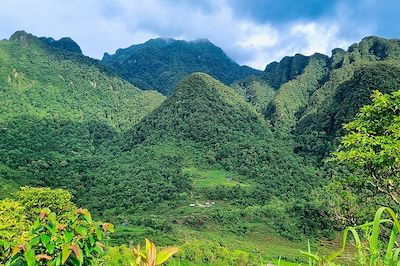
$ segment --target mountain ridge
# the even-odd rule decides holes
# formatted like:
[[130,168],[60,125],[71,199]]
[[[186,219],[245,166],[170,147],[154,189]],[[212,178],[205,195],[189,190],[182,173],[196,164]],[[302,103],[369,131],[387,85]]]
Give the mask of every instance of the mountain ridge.
[[[288,238],[325,235],[332,227],[329,205],[324,193],[335,169],[327,168],[323,161],[337,145],[336,140],[341,135],[340,124],[351,120],[359,107],[368,102],[370,93],[378,84],[386,93],[400,87],[400,42],[369,36],[347,50],[334,49],[331,57],[319,54],[308,56],[298,54],[268,65],[263,73],[259,72],[236,81],[230,87],[208,74],[195,72],[180,79],[183,72],[168,73],[177,83],[166,97],[155,91],[143,91],[118,76],[100,61],[92,59],[61,45],[51,46],[52,39],[41,39],[19,31],[8,41],[0,41],[0,160],[0,185],[5,187],[25,185],[62,187],[71,190],[77,203],[92,210],[94,215],[119,222],[126,222],[160,231],[165,230],[173,238],[173,230],[163,228],[178,226],[200,230],[212,224],[229,225],[234,230],[241,230],[238,225],[266,224]],[[156,39],[143,46],[144,52],[155,51],[162,53],[164,47],[173,47],[179,53],[188,44],[171,39]],[[217,202],[217,206],[206,209],[201,213],[187,207],[196,200]],[[227,68],[233,65],[220,48],[210,47],[223,56]],[[153,69],[149,68],[135,78],[145,80]],[[123,62],[136,59],[120,50]],[[221,173],[219,182],[215,182],[216,176],[208,173],[213,171]],[[209,40],[196,43],[210,48]],[[170,53],[163,55],[168,59],[177,59]],[[201,180],[207,186],[197,186]],[[191,64],[193,57],[185,58]],[[236,183],[229,183],[232,176]],[[133,50],[142,48],[133,45]]]
[[227,85],[235,81],[250,75],[257,75],[262,72],[246,66],[241,66],[228,57],[222,49],[216,46],[206,39],[202,39],[194,41],[186,41],[171,39],[156,38],[158,39],[152,39],[142,44],[135,45],[122,49],[118,49],[114,55],[105,54],[102,60],[103,63],[112,69],[115,73],[141,88],[146,89],[152,88],[161,92],[166,95],[170,95],[174,86],[186,75],[196,72],[205,72]]

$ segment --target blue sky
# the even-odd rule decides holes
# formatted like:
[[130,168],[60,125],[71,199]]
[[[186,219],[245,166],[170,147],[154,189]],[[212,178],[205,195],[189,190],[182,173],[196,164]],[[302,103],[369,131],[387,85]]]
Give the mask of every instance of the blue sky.
[[394,0],[249,0],[97,0],[2,0],[0,12],[0,39],[7,38],[15,31],[22,29],[39,36],[50,36],[58,39],[65,36],[71,37],[79,44],[86,55],[100,59],[104,52],[114,53],[116,49],[130,46],[157,37],[172,37],[178,39],[192,40],[202,38],[206,38],[223,49],[232,58],[240,64],[246,64],[263,70],[268,62],[279,60],[284,56],[301,53],[309,55],[318,52],[328,54],[335,47],[347,48],[351,44],[368,35],[376,35],[388,38],[400,38],[400,29],[398,19],[400,12],[400,1]]

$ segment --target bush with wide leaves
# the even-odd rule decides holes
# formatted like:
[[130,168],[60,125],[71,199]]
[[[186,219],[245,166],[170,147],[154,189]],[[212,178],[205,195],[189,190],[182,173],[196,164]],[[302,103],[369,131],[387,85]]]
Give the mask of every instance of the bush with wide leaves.
[[112,232],[114,228],[112,224],[108,223],[94,222],[88,210],[80,208],[70,214],[66,223],[59,223],[55,213],[46,208],[41,211],[40,215],[34,223],[32,229],[29,233],[28,240],[23,243],[10,247],[11,251],[5,261],[5,265],[26,265],[30,266],[41,265],[49,265],[53,266],[64,265],[92,265],[96,263],[96,259],[104,253],[104,246],[103,241],[107,232]]

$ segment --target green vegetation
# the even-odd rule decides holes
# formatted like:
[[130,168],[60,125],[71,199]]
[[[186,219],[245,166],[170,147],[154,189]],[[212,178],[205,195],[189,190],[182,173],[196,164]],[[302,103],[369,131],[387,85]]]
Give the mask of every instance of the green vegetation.
[[[25,187],[15,195],[19,201],[8,199],[0,200],[0,265],[25,265],[29,266],[44,265],[102,265],[103,262],[112,264],[114,258],[109,257],[113,251],[112,247],[109,252],[105,243],[108,238],[108,233],[114,232],[114,225],[110,223],[94,222],[88,210],[75,207],[70,200],[72,195],[67,191],[60,189],[53,190],[48,188],[33,188]],[[141,266],[157,266],[162,264],[179,251],[177,247],[170,247],[157,251],[155,244],[145,238],[146,244],[143,252],[138,245],[130,252],[123,259],[126,264]],[[58,211],[58,215],[50,210],[49,206]],[[108,255],[103,258],[107,250]],[[45,208],[38,209],[39,205]],[[31,214],[26,217],[26,213]]]
[[[227,57],[208,42],[190,43],[177,41],[153,40],[141,46],[134,46],[107,57],[110,64],[136,64],[153,52],[153,60],[147,60],[150,65],[162,61],[161,71],[173,71],[163,74],[150,70],[146,64],[138,64],[141,72],[117,73],[133,82],[140,81],[169,95],[168,99],[156,92],[140,90],[112,74],[116,69],[82,55],[73,40],[37,38],[24,32],[17,32],[8,40],[0,41],[0,193],[0,206],[1,260],[9,259],[13,252],[10,246],[31,242],[28,248],[59,262],[82,263],[82,259],[109,265],[156,264],[154,243],[148,243],[142,252],[131,247],[147,237],[161,246],[179,245],[182,251],[170,261],[170,265],[260,265],[261,262],[302,263],[308,262],[297,250],[305,248],[310,239],[310,251],[318,251],[318,257],[310,257],[321,263],[328,257],[320,256],[340,248],[334,233],[349,225],[358,230],[355,224],[365,224],[379,206],[391,206],[398,213],[399,109],[400,48],[398,42],[372,37],[366,38],[346,51],[335,48],[331,58],[322,55],[285,57],[281,62],[270,64],[263,73],[241,71],[233,62],[225,65]],[[115,233],[109,236],[103,259],[90,236],[100,241],[96,233],[97,223],[91,225],[85,209],[90,209],[94,218],[113,222],[116,226]],[[210,72],[227,85],[242,77],[229,87],[205,73],[193,73],[181,79],[184,75],[199,70],[192,60],[198,51],[214,59]],[[92,251],[85,249],[85,238],[72,238],[82,252],[64,248],[66,229],[80,236],[81,224],[91,228],[85,231]],[[181,69],[163,57],[155,59],[160,51],[169,51],[185,62]],[[38,233],[53,234],[55,250],[46,250],[49,241],[36,238]],[[31,251],[26,255],[26,249],[15,249],[15,259],[22,261],[32,260]],[[54,215],[57,223],[69,225],[54,232]],[[366,259],[373,256],[380,261],[382,256],[363,251]],[[383,229],[381,235],[390,239],[390,229]],[[386,244],[393,243],[383,241],[377,251],[387,249]],[[44,216],[36,223],[36,216],[44,209]],[[382,91],[370,99],[370,94],[377,89]],[[337,160],[328,160],[333,150]],[[361,239],[370,235],[357,231]],[[196,53],[180,53],[194,48]],[[32,189],[22,186],[49,187]],[[353,260],[343,257],[343,264]],[[39,231],[32,233],[32,225]],[[210,47],[210,54],[203,52]]]
[[[343,219],[361,221],[365,221],[365,215],[372,211],[377,205],[382,204],[393,207],[395,211],[399,211],[398,205],[399,201],[398,186],[399,173],[398,173],[400,157],[399,140],[399,121],[400,91],[393,92],[392,94],[385,94],[375,91],[372,97],[372,103],[363,107],[356,116],[355,120],[345,125],[346,134],[342,139],[338,151],[334,153],[334,160],[342,163],[348,166],[352,170],[353,174],[337,180],[347,185],[341,188],[342,193],[347,193],[348,197],[346,204],[338,204],[336,209],[343,214]],[[354,209],[360,209],[362,205],[363,212],[354,212]]]
[[301,75],[308,64],[311,58],[300,54],[296,54],[295,56],[291,57],[287,56],[283,58],[280,62],[273,62],[267,65],[266,69],[262,74],[263,79],[274,88],[277,89],[283,84]]
[[297,76],[280,86],[266,113],[267,117],[275,124],[275,128],[279,130],[291,129],[295,125],[297,113],[303,109],[308,103],[310,95],[319,87],[322,80],[326,79],[326,75],[328,74],[328,64],[329,60],[327,56],[317,54],[307,58],[308,63],[304,68],[302,74]]
[[112,225],[97,222],[93,222],[89,212],[84,209],[78,209],[75,213],[69,214],[63,214],[64,216],[69,215],[68,219],[65,224],[61,224],[57,218],[55,213],[46,208],[40,212],[40,216],[36,219],[30,232],[29,231],[27,242],[19,246],[11,245],[5,253],[10,253],[9,258],[6,258],[6,265],[15,265],[19,263],[30,266],[41,265],[94,265],[97,257],[104,253],[103,249],[104,245],[100,242],[103,238],[103,232],[112,231]]
[[249,186],[249,184],[241,183],[240,180],[244,178],[236,174],[223,170],[200,170],[193,167],[191,168],[184,168],[183,173],[189,174],[193,180],[193,186],[196,188],[203,188],[219,186],[233,187],[238,185],[239,186]]
[[[286,144],[274,138],[270,128],[262,116],[251,105],[247,103],[230,89],[205,74],[195,73],[186,78],[179,84],[174,92],[161,106],[135,126],[133,130],[127,132],[123,156],[130,154],[135,154],[144,147],[151,149],[157,147],[158,152],[164,152],[161,148],[167,143],[174,143],[175,150],[168,150],[168,157],[174,152],[175,162],[181,161],[181,169],[193,165],[197,165],[204,169],[217,168],[236,173],[242,177],[241,183],[253,182],[253,186],[236,186],[232,187],[218,186],[204,190],[206,197],[216,200],[223,200],[240,207],[267,205],[272,209],[277,208],[283,216],[287,216],[295,209],[300,212],[307,211],[313,212],[314,206],[309,192],[325,182],[318,176],[320,172],[302,158],[295,156],[291,151],[290,143]],[[304,232],[313,234],[325,229],[326,223],[322,229],[293,218],[293,223],[287,227],[280,223],[276,227],[283,235],[294,237],[299,237]],[[272,204],[275,200],[279,202],[284,200],[287,204],[283,207]],[[185,146],[188,152],[178,149]],[[193,178],[195,184],[199,181]]]
[[65,50],[70,52],[82,54],[82,52],[78,44],[74,42],[71,38],[67,37],[62,38],[58,40],[54,40],[54,39],[50,37],[48,38],[44,37],[40,37],[39,39],[50,47],[54,47],[56,49],[60,49]]
[[[332,66],[328,77],[310,97],[310,99],[301,112],[297,114],[298,119],[293,134],[296,141],[296,152],[308,156],[314,157],[319,161],[328,157],[330,152],[336,149],[339,143],[339,139],[343,134],[342,125],[349,122],[354,119],[356,113],[363,106],[371,102],[370,96],[374,90],[378,89],[383,93],[389,93],[398,90],[400,85],[399,75],[400,71],[399,65],[400,53],[395,49],[390,49],[387,47],[398,46],[398,41],[389,41],[374,37],[363,38],[361,42],[350,47],[348,52],[340,51],[336,50],[331,60],[341,62]],[[379,55],[382,51],[388,56],[380,57]],[[361,50],[356,47],[364,47]],[[386,45],[388,42],[393,44]]]
[[166,95],[170,95],[179,81],[186,76],[195,72],[202,72],[207,73],[227,85],[251,75],[257,75],[261,72],[246,66],[240,66],[231,59],[218,47],[214,45],[206,39],[188,42],[179,40],[158,38],[150,40],[143,44],[133,45],[124,49],[118,49],[114,55],[105,54],[101,61],[107,66],[116,74],[142,89],[154,89]]
[[84,193],[84,188],[89,179],[89,173],[108,157],[100,154],[103,146],[114,141],[120,131],[130,127],[161,103],[164,98],[156,92],[142,92],[128,83],[111,75],[99,65],[98,61],[70,52],[49,47],[38,38],[23,32],[17,32],[8,40],[0,41],[0,96],[1,100],[0,111],[0,164],[1,196],[5,197],[22,185],[34,185],[69,188],[75,196]]
[[[23,188],[14,195],[18,200],[5,199],[0,201],[1,216],[0,231],[0,263],[8,265],[40,265],[47,265],[47,261],[53,265],[61,265],[70,262],[74,265],[90,264],[89,261],[94,260],[93,256],[95,252],[99,253],[101,247],[97,243],[102,237],[102,231],[99,223],[94,224],[91,218],[90,214],[87,210],[79,209],[74,213],[75,207],[71,201],[71,194],[67,191],[60,189],[52,190],[48,188]],[[51,212],[48,207],[52,207],[57,212]],[[107,229],[108,224],[103,224],[103,229]],[[71,255],[73,251],[74,256]]]
[[[356,250],[356,254],[353,255],[353,262],[359,265],[396,265],[400,262],[399,253],[400,255],[400,250],[396,245],[396,240],[399,235],[400,225],[395,212],[390,208],[386,207],[382,207],[377,210],[373,221],[359,226],[348,227],[344,230],[341,249],[329,255],[325,256],[311,253],[311,249],[310,246],[308,252],[301,252],[305,255],[309,257],[309,265],[338,265],[334,263],[337,258],[343,254],[348,244],[348,236],[350,232],[353,237]],[[382,237],[382,233],[385,234],[385,224],[388,224],[391,229],[387,235],[385,235],[386,239],[382,241],[378,238]],[[383,219],[382,217],[386,211],[387,215],[388,213],[389,219]],[[361,239],[363,235],[365,239]]]
[[[0,41],[0,77],[2,105],[0,107],[1,123],[12,123],[13,119],[21,117],[32,117],[32,119],[47,119],[54,122],[68,120],[72,123],[94,123],[92,126],[103,127],[109,126],[108,131],[117,130],[119,131],[130,127],[155,108],[163,101],[164,97],[154,92],[142,92],[128,83],[112,75],[102,67],[98,61],[65,50],[50,48],[34,36],[23,32],[17,32],[8,40]],[[2,126],[2,132],[11,127]]]
[[259,77],[252,76],[242,81],[237,82],[231,85],[235,92],[242,96],[243,98],[254,106],[258,112],[263,114],[267,112],[267,109],[270,105],[275,96],[276,90],[272,87],[266,82]]

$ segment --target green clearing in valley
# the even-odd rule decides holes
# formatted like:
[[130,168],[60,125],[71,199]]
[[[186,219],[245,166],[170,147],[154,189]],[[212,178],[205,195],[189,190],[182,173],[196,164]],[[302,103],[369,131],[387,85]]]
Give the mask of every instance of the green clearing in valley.
[[223,170],[211,169],[200,169],[193,167],[183,168],[183,173],[190,174],[193,178],[194,186],[197,188],[201,188],[214,187],[220,185],[231,187],[238,185],[244,187],[250,186],[250,184],[243,183],[239,180],[241,180],[241,176],[235,173]]

